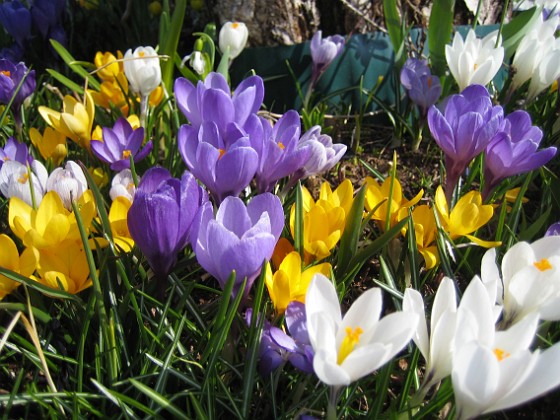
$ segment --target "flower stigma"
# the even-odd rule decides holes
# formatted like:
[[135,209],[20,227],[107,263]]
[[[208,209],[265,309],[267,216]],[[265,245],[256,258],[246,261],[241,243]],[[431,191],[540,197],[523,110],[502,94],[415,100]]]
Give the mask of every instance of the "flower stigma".
[[360,336],[363,332],[363,331],[359,326],[354,329],[351,327],[346,327],[346,336],[343,340],[338,354],[337,364],[341,365],[346,358],[353,350],[358,343]]
[[539,261],[535,262],[534,265],[538,270],[542,272],[545,271],[549,270],[553,268],[548,259],[544,258]]

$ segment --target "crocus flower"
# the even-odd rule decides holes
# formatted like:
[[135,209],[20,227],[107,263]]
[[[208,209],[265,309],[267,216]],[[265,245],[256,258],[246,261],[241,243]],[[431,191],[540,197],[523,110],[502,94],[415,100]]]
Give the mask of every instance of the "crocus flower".
[[503,118],[503,110],[501,106],[493,106],[489,93],[483,86],[473,85],[465,89],[461,94],[453,95],[448,99],[444,113],[443,113],[433,105],[428,112],[428,122],[431,133],[437,143],[442,149],[445,155],[446,177],[446,195],[449,200],[459,179],[473,158],[482,152],[490,142],[502,124]]
[[27,40],[31,39],[31,29],[32,19],[30,11],[19,1],[16,0],[12,1],[7,1],[0,4],[0,23],[4,28],[14,39],[19,46],[23,48]]
[[125,118],[121,117],[116,122],[112,129],[107,127],[103,127],[103,141],[93,140],[90,142],[92,151],[98,158],[105,162],[110,164],[111,169],[115,171],[120,171],[130,167],[130,156],[133,156],[134,162],[138,162],[144,159],[150,152],[153,146],[151,140],[146,143],[143,148],[142,145],[144,138],[144,127],[133,129],[130,123]]
[[430,106],[434,105],[439,98],[442,92],[442,88],[438,77],[431,74],[427,61],[413,58],[408,58],[401,70],[400,76],[400,80],[408,95],[415,104],[419,106],[421,115],[425,117]]
[[493,215],[494,209],[492,205],[486,204],[482,204],[482,198],[480,192],[472,190],[460,198],[451,211],[450,210],[445,195],[441,186],[436,189],[435,200],[435,204],[442,227],[448,234],[452,240],[465,236],[477,245],[489,248],[490,247],[499,246],[500,242],[494,242],[484,241],[472,235],[470,235],[489,222]]
[[[16,197],[10,199],[8,219],[11,230],[27,247],[33,247],[40,250],[64,248],[68,244],[81,243],[81,238],[75,215],[65,208],[58,194],[54,190],[46,193],[38,208],[34,209],[28,204]],[[83,225],[87,232],[96,213],[95,202],[91,190],[87,190],[78,201],[77,206],[79,210]]]
[[265,281],[271,299],[278,314],[284,313],[290,302],[296,301],[305,303],[305,296],[310,282],[315,273],[321,273],[326,276],[330,276],[332,268],[329,263],[316,264],[302,270],[302,261],[298,252],[292,251],[282,261],[273,275],[268,264]]
[[247,129],[252,147],[257,153],[259,162],[255,176],[258,192],[272,192],[277,181],[301,169],[310,156],[311,150],[307,147],[302,147],[299,143],[301,125],[299,114],[293,110],[285,113],[272,127],[266,119],[253,115],[249,117]]
[[133,52],[131,49],[127,50],[124,56],[124,71],[133,91],[139,93],[143,97],[148,97],[153,90],[161,84],[161,69],[158,56],[156,52],[153,48],[149,47],[137,47]]
[[108,216],[114,243],[117,249],[123,252],[130,252],[135,244],[130,233],[127,222],[129,210],[132,204],[126,197],[118,196],[111,204]]
[[419,317],[411,312],[395,312],[380,319],[382,308],[381,288],[372,288],[360,295],[343,317],[335,287],[328,278],[317,273],[312,280],[306,295],[306,313],[309,338],[315,354],[313,362],[314,371],[321,381],[328,385],[337,386],[347,385],[375,371],[390,360],[408,343],[415,333]]
[[[415,207],[412,213],[412,218],[414,226],[414,231],[417,249],[424,259],[426,269],[430,269],[436,266],[440,262],[439,254],[436,242],[437,234],[437,226],[433,208],[428,205],[421,205]],[[398,217],[398,221],[404,220],[408,215],[408,208],[403,207],[399,210]],[[406,234],[406,227],[402,232]]]
[[[330,195],[331,200],[319,199],[316,203],[308,190],[302,186],[303,198],[303,224],[304,230],[303,234],[304,248],[306,255],[306,261],[311,255],[318,261],[322,260],[330,255],[332,250],[340,240],[346,224],[346,212],[339,199]],[[295,237],[295,203],[292,207],[290,215],[290,226],[292,237]]]
[[86,91],[83,104],[77,100],[72,96],[68,95],[64,96],[62,113],[43,106],[38,107],[39,112],[43,118],[52,128],[68,137],[85,149],[89,150],[93,123],[95,112],[95,105],[90,93]]
[[39,31],[43,38],[53,38],[53,34],[60,30],[65,31],[62,29],[61,22],[66,4],[66,0],[34,0],[30,10],[34,25]]
[[243,80],[235,89],[233,95],[224,76],[211,71],[203,81],[198,81],[196,86],[184,78],[177,78],[174,84],[174,91],[178,107],[188,120],[191,126],[196,130],[205,122],[214,122],[222,136],[230,137],[227,132],[231,130],[238,132],[244,127],[249,116],[256,113],[261,107],[264,96],[264,82],[259,76],[252,76]]
[[108,109],[114,107],[119,109],[123,115],[128,115],[129,111],[128,96],[128,81],[124,73],[118,73],[113,80],[104,80],[101,84],[99,92],[92,90],[88,91],[96,105]]
[[[2,251],[0,254],[0,267],[5,268],[20,274],[28,278],[35,270],[36,266],[36,256],[32,249],[28,248],[23,251],[21,255],[19,253],[15,243],[10,237],[5,234],[0,234],[0,248]],[[21,283],[12,280],[0,274],[0,300],[17,288]]]
[[42,135],[36,128],[32,127],[29,131],[29,136],[33,145],[39,152],[44,159],[51,159],[54,166],[59,166],[62,161],[67,156],[68,150],[66,142],[66,136],[50,127],[45,127],[44,131]]
[[425,376],[423,382],[422,388],[427,392],[429,388],[451,374],[452,364],[453,337],[455,333],[457,310],[457,297],[454,283],[449,277],[444,277],[437,290],[431,312],[429,334],[427,324],[423,298],[419,292],[411,288],[405,290],[403,301],[403,311],[409,311],[417,314],[419,321],[413,340],[427,363]]
[[560,236],[560,221],[558,222],[556,222],[549,226],[544,235],[545,237],[548,236]]
[[365,206],[367,211],[370,212],[375,209],[371,219],[376,220],[380,229],[385,230],[387,220],[389,220],[389,227],[393,226],[398,222],[397,218],[400,210],[410,208],[420,201],[423,195],[423,189],[419,191],[417,195],[412,199],[408,200],[403,196],[401,184],[398,179],[390,177],[386,178],[380,186],[376,180],[371,177],[366,177],[366,183],[367,189],[365,199]]
[[464,41],[462,37],[457,31],[455,34],[452,45],[447,45],[445,51],[446,59],[451,73],[459,85],[459,90],[462,91],[469,86],[474,85],[486,85],[494,78],[501,66],[504,56],[504,49],[501,45],[501,38],[497,47],[496,44],[499,31],[493,31],[481,39],[477,38],[473,29],[470,29]]
[[73,161],[68,161],[64,168],[55,168],[47,180],[46,185],[46,191],[54,191],[58,194],[62,201],[64,206],[68,211],[72,211],[72,202],[80,199],[83,194],[88,188],[87,180],[81,167]]
[[345,43],[345,38],[339,35],[328,36],[324,38],[322,36],[322,31],[317,31],[311,39],[310,48],[313,65],[312,70],[312,84],[316,82],[332,62],[336,58],[342,53]]
[[529,100],[533,98],[544,89],[554,82],[560,75],[560,38],[555,37],[556,30],[560,21],[560,17],[556,15],[544,21],[542,15],[540,15],[537,22],[532,26],[530,31],[523,38],[517,48],[512,63],[512,67],[516,70],[512,81],[511,90],[517,89],[531,78],[527,99]]
[[[247,279],[246,287],[244,293],[247,294],[254,280],[260,273],[263,263],[271,258],[275,245],[279,238],[284,226],[284,213],[279,197],[269,193],[265,193],[255,196],[246,206],[240,198],[230,196],[225,198],[219,207],[214,217],[213,205],[209,202],[203,205],[201,213],[194,224],[191,234],[191,242],[199,264],[209,273],[217,279],[221,287],[224,288],[231,274],[235,271],[236,277],[233,292],[236,295],[243,280]],[[137,191],[135,202],[139,199]]]
[[189,172],[185,171],[180,180],[172,177],[166,169],[159,167],[155,167],[148,170],[144,175],[137,189],[133,203],[129,210],[127,220],[129,231],[131,236],[149,262],[150,266],[158,278],[163,279],[169,274],[177,260],[177,254],[189,243],[189,233],[194,220],[202,207],[207,201],[207,195]]
[[496,262],[496,249],[491,249],[486,252],[481,265],[482,279],[485,283],[489,281],[495,281],[497,289],[497,302],[503,306],[503,322],[505,326],[516,322],[531,313],[537,313],[541,319],[553,321],[560,320],[560,278],[558,274],[560,269],[560,236],[547,236],[530,244],[526,242],[519,242],[512,246],[505,254],[502,260],[500,269]]
[[[7,105],[13,97],[12,107],[13,106],[16,122],[21,123],[21,116],[19,110],[25,99],[33,93],[36,87],[35,70],[29,71],[25,64],[21,62],[16,64],[7,59],[0,59],[0,103]],[[19,83],[21,84],[18,90]]]
[[249,184],[253,178],[258,168],[258,155],[251,145],[250,140],[247,136],[241,136],[228,143],[220,134],[217,125],[213,122],[207,122],[198,130],[189,125],[182,125],[178,134],[178,147],[183,159],[194,176],[206,186],[218,204],[229,196],[238,196]]
[[248,40],[248,36],[249,34],[247,26],[241,22],[226,22],[222,27],[219,33],[219,47],[222,54],[229,53],[229,58],[232,59],[236,58],[243,50]]
[[[260,357],[259,366],[260,373],[265,376],[271,373],[283,364],[288,361],[296,368],[306,373],[313,373],[313,350],[309,341],[306,322],[305,305],[299,302],[291,302],[288,306],[285,313],[285,317],[288,333],[277,327],[273,326],[266,320],[262,332],[259,350]],[[250,322],[251,311],[247,316]]]
[[122,60],[123,56],[121,51],[117,51],[117,56],[110,52],[104,52],[98,51],[94,58],[94,64],[98,71],[95,73],[104,81],[112,81],[116,79],[118,75],[124,72],[124,66],[122,61],[116,61],[118,60]]
[[33,157],[29,153],[28,147],[25,143],[19,142],[12,137],[9,137],[6,142],[3,148],[0,146],[0,169],[5,162],[10,161],[15,161],[25,165],[33,163]]
[[452,380],[458,419],[469,419],[488,413],[509,408],[521,404],[539,396],[560,384],[560,345],[555,345],[544,351],[537,350],[532,352],[529,348],[536,335],[538,324],[537,314],[530,314],[506,330],[496,331],[495,322],[496,318],[492,303],[479,278],[475,277],[468,286],[461,300],[457,313],[456,332],[453,339]]
[[[17,197],[30,205],[39,205],[46,191],[46,183],[48,176],[47,170],[40,161],[35,160],[29,165],[20,163],[16,161],[5,161],[0,170],[0,192],[7,198]],[[31,191],[30,180],[31,179],[33,191],[33,199]]]
[[[118,173],[114,176],[111,182],[111,188],[109,193],[112,201],[118,197],[121,196],[125,198],[132,203],[136,190],[131,170],[129,169],[124,169]],[[138,176],[139,181],[142,179]]]
[[544,165],[553,158],[556,153],[556,147],[551,147],[537,151],[543,134],[538,127],[532,126],[531,117],[526,111],[518,110],[510,114],[505,118],[502,126],[486,149],[484,164],[484,177],[485,181],[483,193],[484,200],[488,198],[495,187],[505,178],[534,170]]

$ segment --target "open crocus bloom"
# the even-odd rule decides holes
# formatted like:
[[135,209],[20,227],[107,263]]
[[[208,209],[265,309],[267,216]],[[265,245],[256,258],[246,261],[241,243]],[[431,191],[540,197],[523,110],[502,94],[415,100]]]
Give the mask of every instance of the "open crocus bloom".
[[445,51],[446,58],[450,71],[457,82],[459,86],[459,90],[462,91],[468,86],[476,84],[484,86],[492,80],[500,68],[504,57],[504,49],[501,45],[501,41],[497,47],[496,43],[498,35],[497,31],[492,32],[482,39],[477,38],[473,29],[470,29],[465,39],[456,31],[452,45],[447,45]]
[[457,419],[472,418],[487,413],[512,407],[528,401],[548,391],[560,383],[560,345],[555,345],[546,350],[532,352],[529,348],[535,336],[538,325],[538,315],[533,312],[506,330],[496,331],[495,327],[496,313],[490,296],[479,278],[475,277],[468,286],[461,300],[457,313],[457,323],[452,361],[452,380],[457,408]]
[[381,288],[373,288],[365,292],[355,301],[343,318],[335,287],[329,279],[321,274],[316,274],[312,280],[306,296],[306,306],[307,324],[310,341],[315,352],[313,366],[316,374],[326,385],[339,386],[348,385],[352,382],[371,373],[389,361],[407,344],[414,334],[418,321],[418,316],[411,312],[396,312],[379,319],[382,308]]
[[531,313],[537,313],[541,319],[553,321],[560,320],[560,236],[547,236],[532,243],[520,242],[511,247],[504,255],[501,265],[501,274],[496,262],[496,249],[489,249],[482,260],[482,278],[485,283],[492,281],[496,281],[498,303],[503,305],[504,323],[506,325],[514,323]]

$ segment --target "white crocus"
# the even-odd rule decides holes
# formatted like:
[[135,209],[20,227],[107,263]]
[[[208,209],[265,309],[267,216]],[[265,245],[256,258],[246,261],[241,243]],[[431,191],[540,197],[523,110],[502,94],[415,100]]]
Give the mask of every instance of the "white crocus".
[[532,243],[520,242],[511,247],[504,255],[501,265],[501,274],[496,262],[496,252],[494,248],[487,251],[482,261],[482,279],[485,283],[495,281],[497,301],[503,308],[503,325],[511,325],[530,313],[537,313],[541,319],[552,321],[560,320],[560,236],[547,236]]
[[504,49],[501,45],[501,41],[496,45],[498,35],[497,30],[480,39],[476,37],[474,30],[470,29],[465,39],[456,31],[452,45],[447,45],[445,49],[446,60],[451,73],[457,82],[459,86],[460,91],[473,84],[486,85],[494,78],[501,66],[504,56]]
[[[132,173],[130,169],[124,169],[115,175],[111,183],[110,196],[113,201],[120,196],[127,198],[131,202],[133,202],[136,189],[133,178]],[[140,181],[140,177],[138,177],[138,182]]]
[[544,21],[541,14],[530,31],[523,38],[517,48],[512,63],[512,67],[516,70],[513,79],[511,89],[517,89],[531,78],[528,94],[528,100],[533,98],[560,76],[560,39],[555,38],[556,29],[560,21],[560,17],[556,15]]
[[68,161],[64,168],[60,167],[53,170],[46,183],[46,191],[55,191],[61,199],[64,206],[67,210],[72,211],[72,201],[78,200],[88,188],[87,180],[81,167],[73,161]]
[[246,45],[248,40],[248,35],[249,35],[247,26],[241,22],[226,22],[222,27],[219,33],[219,45],[220,51],[224,54],[229,48],[229,59],[234,59],[242,52]]
[[149,47],[137,47],[133,53],[131,49],[126,51],[124,58],[124,71],[127,78],[133,91],[139,93],[143,97],[149,96],[151,92],[159,86],[161,82],[161,69],[159,59],[156,52],[153,48]]
[[[48,176],[48,172],[42,163],[35,159],[29,167],[17,161],[5,161],[0,170],[0,192],[7,198],[18,197],[30,206],[39,205],[46,191],[46,183]],[[34,200],[32,199],[30,182],[29,181],[30,177],[32,181],[33,194]]]
[[451,373],[452,366],[451,361],[453,338],[455,331],[457,307],[457,299],[454,281],[445,276],[438,288],[432,307],[430,323],[430,333],[427,325],[423,299],[421,294],[416,290],[409,288],[405,290],[403,302],[403,311],[409,311],[418,314],[419,322],[413,339],[427,363],[426,374],[422,388],[424,393],[428,391],[430,387],[436,384]]
[[556,345],[542,352],[538,351],[532,352],[529,347],[534,339],[538,325],[538,316],[533,312],[505,331],[496,331],[495,326],[494,305],[480,279],[475,277],[465,291],[457,312],[457,322],[452,361],[452,379],[458,419],[467,419],[522,404],[548,391],[560,383],[560,346]]
[[382,308],[381,288],[373,288],[363,293],[353,304],[343,318],[335,287],[325,275],[315,274],[306,293],[306,315],[310,341],[315,352],[313,367],[318,378],[327,385],[335,386],[345,386],[358,379],[371,373],[389,361],[409,342],[413,335],[418,321],[418,316],[410,312],[396,312],[379,319]]

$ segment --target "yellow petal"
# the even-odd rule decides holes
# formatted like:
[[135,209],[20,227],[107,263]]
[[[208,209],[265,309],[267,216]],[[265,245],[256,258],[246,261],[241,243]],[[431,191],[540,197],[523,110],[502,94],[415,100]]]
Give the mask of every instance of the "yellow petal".
[[19,253],[17,248],[15,244],[11,238],[5,234],[0,234],[0,250],[2,250],[0,253],[0,267],[6,268],[13,271],[19,272],[20,269],[19,264]]
[[467,238],[476,244],[482,247],[487,248],[491,248],[501,246],[502,242],[500,241],[488,241],[482,240],[471,235],[465,235]]
[[9,225],[13,233],[19,238],[23,240],[25,234],[31,227],[32,220],[34,209],[22,200],[16,197],[11,197],[9,203],[9,211],[8,213]]

